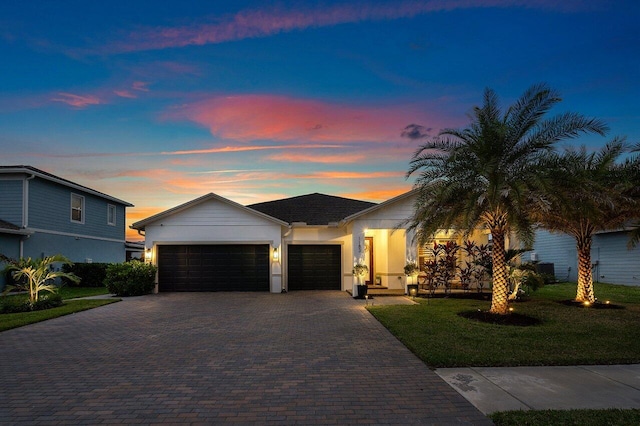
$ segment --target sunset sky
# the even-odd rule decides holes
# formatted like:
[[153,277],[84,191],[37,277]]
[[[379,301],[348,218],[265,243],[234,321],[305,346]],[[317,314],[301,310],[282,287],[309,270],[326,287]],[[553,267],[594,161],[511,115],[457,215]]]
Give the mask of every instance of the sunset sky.
[[506,106],[534,83],[546,82],[561,93],[564,100],[554,112],[573,111],[606,120],[611,129],[609,137],[584,137],[570,142],[596,148],[617,135],[626,135],[631,143],[640,142],[640,1],[523,0],[219,1],[23,1],[0,2],[0,165],[30,165],[135,204],[128,212],[128,224],[210,192],[247,204],[316,192],[379,202],[411,189],[412,181],[404,179],[409,160],[421,141],[402,135],[404,127],[414,123],[433,136],[442,128],[465,126],[470,109],[481,102],[485,86],[495,89]]

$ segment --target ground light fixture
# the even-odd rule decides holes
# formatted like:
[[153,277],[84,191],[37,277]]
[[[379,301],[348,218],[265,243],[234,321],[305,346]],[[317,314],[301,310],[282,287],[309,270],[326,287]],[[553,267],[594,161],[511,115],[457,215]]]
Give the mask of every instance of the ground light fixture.
[[418,291],[416,287],[414,286],[413,286],[409,288],[409,293],[412,298],[415,298],[417,295]]

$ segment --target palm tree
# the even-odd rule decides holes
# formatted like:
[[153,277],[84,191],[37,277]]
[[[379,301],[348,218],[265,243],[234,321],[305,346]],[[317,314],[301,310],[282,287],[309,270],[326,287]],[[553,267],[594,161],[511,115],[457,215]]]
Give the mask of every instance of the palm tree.
[[10,263],[3,269],[9,272],[15,282],[7,287],[5,291],[15,288],[29,292],[29,298],[31,305],[35,304],[39,299],[39,295],[40,291],[47,291],[54,293],[58,290],[58,286],[54,283],[57,278],[66,278],[76,283],[80,282],[80,278],[72,273],[68,273],[58,270],[53,267],[56,264],[63,264],[73,265],[72,261],[61,255],[54,255],[40,259],[22,258],[16,261],[12,261],[6,257],[2,259]]
[[493,241],[492,257],[493,269],[493,292],[490,313],[508,314],[508,271],[505,259],[505,237],[513,232],[526,244],[534,240],[530,211],[548,208],[541,189],[542,175],[538,166],[559,140],[576,137],[581,133],[604,134],[607,128],[600,120],[586,118],[574,113],[563,113],[546,119],[542,119],[561,99],[557,92],[542,84],[531,86],[512,106],[502,113],[495,91],[485,89],[483,105],[474,107],[470,116],[471,122],[465,129],[443,129],[437,137],[420,146],[412,158],[406,178],[418,172],[414,186],[419,189],[414,214],[408,221],[409,227],[415,230],[419,242],[424,243],[440,229],[456,229],[468,236],[475,229],[482,227],[490,231]]
[[547,169],[553,176],[553,182],[548,195],[551,202],[551,208],[541,214],[540,222],[544,228],[569,234],[575,238],[578,258],[578,277],[576,301],[595,303],[592,274],[591,249],[594,232],[621,229],[632,217],[637,217],[638,197],[633,198],[629,192],[634,185],[631,179],[631,162],[618,163],[618,160],[628,149],[623,139],[617,138],[596,152],[588,152],[584,145],[580,149],[568,148],[562,156],[558,155],[550,159],[550,165]]

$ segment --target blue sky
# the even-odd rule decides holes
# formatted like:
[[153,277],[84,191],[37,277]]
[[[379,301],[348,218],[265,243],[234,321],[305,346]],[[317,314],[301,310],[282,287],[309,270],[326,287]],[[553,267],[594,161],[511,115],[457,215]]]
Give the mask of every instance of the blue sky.
[[2,164],[29,164],[133,203],[136,207],[129,210],[129,223],[210,192],[247,204],[315,192],[379,202],[410,189],[412,183],[403,177],[418,142],[401,137],[402,128],[413,123],[427,127],[434,136],[440,128],[465,126],[470,108],[480,103],[485,86],[495,89],[506,106],[534,83],[545,82],[562,94],[564,100],[554,112],[573,111],[606,120],[611,129],[609,137],[584,137],[570,142],[596,148],[616,135],[626,135],[631,143],[640,141],[640,29],[640,2],[632,1],[423,0],[367,1],[213,1],[209,2],[137,1],[88,2],[84,1],[1,2],[0,7],[0,143]]

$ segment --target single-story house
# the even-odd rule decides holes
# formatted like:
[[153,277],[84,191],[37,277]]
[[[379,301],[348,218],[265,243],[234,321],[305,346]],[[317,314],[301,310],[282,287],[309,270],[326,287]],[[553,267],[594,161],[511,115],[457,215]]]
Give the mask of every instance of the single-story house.
[[[618,230],[616,231],[598,232],[593,237],[591,252],[592,271],[594,281],[626,285],[640,286],[640,246],[630,250],[628,246],[629,236],[629,230]],[[577,281],[577,251],[575,238],[567,234],[539,229],[536,233],[535,241],[531,255],[533,260],[551,265],[556,279],[563,281]]]
[[[405,284],[404,267],[408,260],[418,260],[422,250],[415,245],[413,236],[402,223],[413,214],[416,192],[410,191],[379,204],[316,193],[245,206],[211,193],[137,222],[130,226],[145,236],[145,253],[148,259],[158,267],[158,291],[268,291],[276,293],[298,290],[351,290],[354,283],[352,270],[355,263],[365,263],[370,271],[364,279],[366,284],[401,290]],[[487,234],[480,234],[481,243],[487,243]],[[450,239],[443,233],[440,237],[444,240]]]

